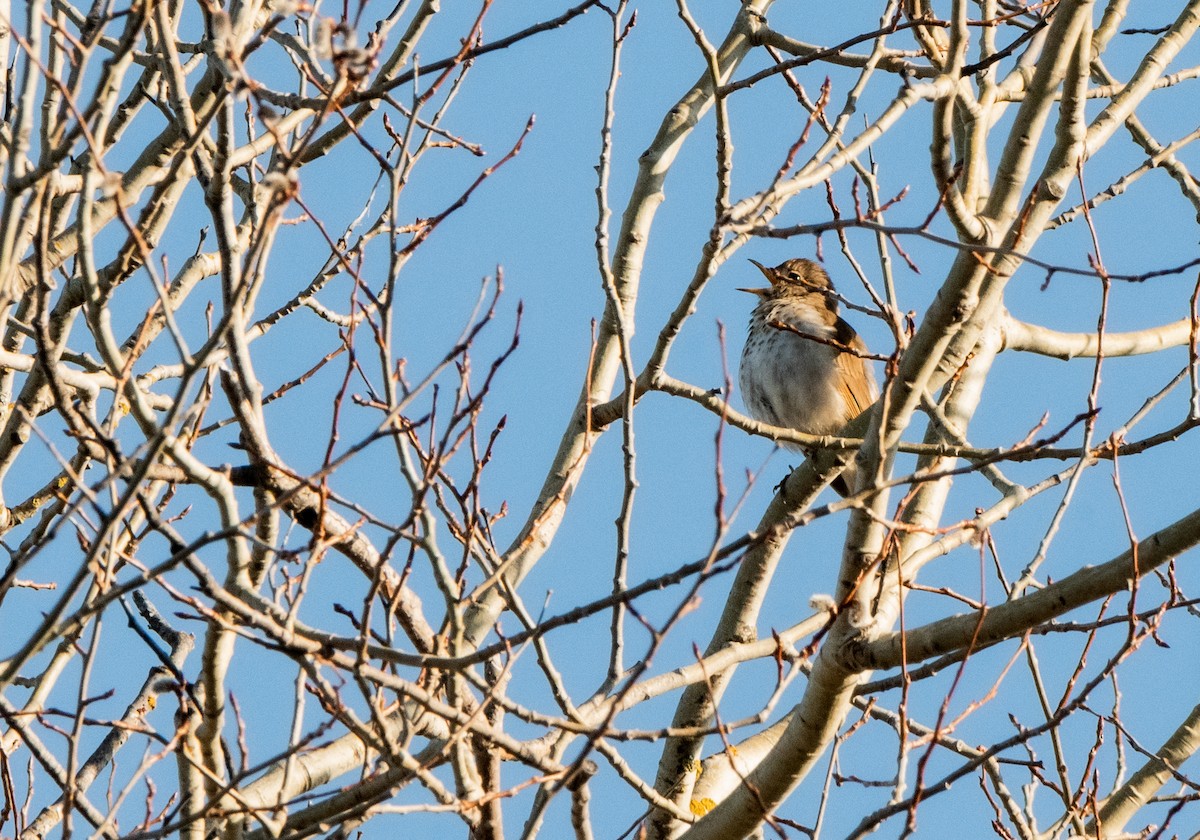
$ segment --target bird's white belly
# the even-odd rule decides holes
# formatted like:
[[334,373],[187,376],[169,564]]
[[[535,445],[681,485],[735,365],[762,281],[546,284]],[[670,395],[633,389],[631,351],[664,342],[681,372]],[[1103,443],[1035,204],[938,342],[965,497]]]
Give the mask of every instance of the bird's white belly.
[[[836,370],[835,361],[839,351],[827,345],[805,339],[783,330],[772,330],[766,336],[745,346],[739,371],[739,383],[744,401],[751,414],[761,421],[814,434],[831,434],[840,429],[849,419],[839,390],[833,381]],[[814,326],[811,331],[816,332],[822,328]]]

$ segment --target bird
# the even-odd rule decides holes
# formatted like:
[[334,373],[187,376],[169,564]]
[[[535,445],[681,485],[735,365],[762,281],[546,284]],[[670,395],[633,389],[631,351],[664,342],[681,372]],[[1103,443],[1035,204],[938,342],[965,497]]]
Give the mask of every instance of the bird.
[[[880,392],[866,356],[867,346],[850,325],[840,317],[837,298],[827,271],[814,261],[798,257],[771,268],[750,259],[771,284],[764,288],[739,288],[759,298],[751,315],[739,369],[739,388],[750,415],[758,421],[822,436],[836,433],[875,402]],[[851,494],[855,485],[855,466],[852,461],[830,485],[843,497]],[[795,444],[783,443],[789,449],[811,452]]]

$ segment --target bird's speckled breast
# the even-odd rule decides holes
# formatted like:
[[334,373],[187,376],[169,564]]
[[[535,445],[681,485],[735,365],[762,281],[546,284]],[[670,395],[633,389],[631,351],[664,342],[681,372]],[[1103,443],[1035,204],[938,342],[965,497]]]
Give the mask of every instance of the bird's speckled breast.
[[[833,382],[836,372],[835,361],[840,351],[829,345],[806,339],[789,331],[769,326],[765,329],[752,329],[743,351],[739,372],[739,382],[744,402],[752,415],[763,421],[815,434],[830,434],[840,429],[849,419]],[[754,312],[752,323],[758,318],[765,325],[773,321],[788,323],[803,333],[833,339],[835,330],[816,322],[796,317],[796,306],[791,306],[792,317],[783,317],[777,302],[763,302]]]

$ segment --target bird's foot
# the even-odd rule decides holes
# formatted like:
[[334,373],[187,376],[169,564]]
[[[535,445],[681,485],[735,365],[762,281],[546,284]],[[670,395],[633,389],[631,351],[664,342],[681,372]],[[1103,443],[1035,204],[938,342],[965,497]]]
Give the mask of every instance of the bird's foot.
[[786,475],[773,487],[773,491],[777,494],[781,493],[788,479],[796,467],[790,467]]

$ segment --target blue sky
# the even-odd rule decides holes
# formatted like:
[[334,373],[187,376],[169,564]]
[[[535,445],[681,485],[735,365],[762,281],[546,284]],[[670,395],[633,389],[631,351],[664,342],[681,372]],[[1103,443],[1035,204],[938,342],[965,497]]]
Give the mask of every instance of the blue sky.
[[[486,429],[508,418],[482,485],[485,507],[510,511],[494,532],[501,550],[514,537],[534,499],[580,389],[594,320],[604,306],[594,247],[596,161],[609,54],[609,19],[595,10],[565,27],[477,61],[443,125],[488,151],[482,160],[446,148],[433,152],[401,197],[401,215],[409,220],[436,214],[516,141],[531,114],[537,120],[519,155],[496,173],[417,252],[400,277],[395,343],[416,378],[442,358],[471,312],[483,278],[503,269],[505,288],[495,322],[481,335],[474,354],[477,373],[509,343],[521,303],[520,347],[502,369],[482,418]],[[692,403],[651,393],[635,412],[639,487],[632,525],[631,582],[650,578],[702,557],[713,541],[717,418]],[[691,37],[669,3],[637,3],[638,20],[626,43],[617,100],[611,191],[614,235],[643,151],[666,111],[703,69]],[[619,430],[602,437],[554,545],[521,589],[527,606],[551,616],[608,594],[622,479]],[[647,254],[633,342],[635,364],[645,359],[696,265],[712,221],[714,143],[711,113],[689,140],[671,172]],[[704,388],[722,387],[724,364],[735,374],[751,300],[735,288],[758,283],[750,257],[769,265],[818,251],[813,238],[751,241],[712,280],[680,337],[667,372]],[[1085,409],[1094,364],[1006,353],[998,360],[970,437],[977,446],[1011,446],[1048,416],[1047,430],[1060,428]],[[1195,214],[1164,173],[1152,172],[1093,216],[1109,271],[1139,273],[1181,264],[1195,256]],[[1194,631],[1172,615],[1163,634],[1171,649],[1146,646],[1125,671],[1120,696],[1143,744],[1154,746],[1178,724],[1180,709],[1154,701],[1161,694],[1189,703]],[[732,103],[735,199],[764,185],[801,129],[805,117],[777,78],[738,95]],[[812,593],[831,592],[847,519],[845,513],[818,520],[794,536],[758,628],[761,637],[804,618]],[[1196,441],[1186,438],[1174,446],[1121,461],[1122,487],[1136,533],[1142,537],[1194,507]],[[1118,554],[1128,543],[1108,464],[1087,473],[1053,546],[1046,573],[1055,578]],[[873,148],[883,196],[911,191],[888,216],[896,225],[920,224],[936,202],[928,161],[930,105],[923,103]],[[298,471],[319,468],[330,428],[332,397],[345,369],[344,357],[266,410],[272,441]],[[1025,268],[1010,284],[1006,304],[1016,317],[1069,332],[1094,330],[1101,297],[1097,280]],[[250,744],[260,760],[286,744],[293,665],[243,641],[244,667],[231,680],[255,735]],[[374,165],[368,153],[349,141],[300,173],[301,197],[336,234],[359,214],[373,187]],[[797,455],[772,451],[772,442],[729,428],[722,434],[722,465],[731,498],[756,477],[732,532],[751,529]],[[335,328],[303,311],[254,345],[255,364],[268,391],[304,372],[339,343]],[[1119,425],[1188,361],[1185,348],[1148,357],[1104,362],[1098,437]],[[1195,271],[1112,288],[1109,329],[1136,329],[1186,317]],[[331,485],[386,521],[402,519],[409,499],[396,489],[395,453],[381,441],[334,476]],[[582,701],[604,678],[608,619],[603,615],[551,634],[547,642],[568,687]],[[317,272],[328,251],[312,224],[298,224],[282,232],[259,305],[263,313],[287,300]],[[877,25],[877,4],[850,1],[833,12],[813,4],[776,4],[770,23],[807,41],[830,44]],[[954,257],[949,249],[917,237],[904,238],[920,274],[894,259],[901,306],[921,317]],[[980,744],[1011,734],[1010,713],[1028,726],[1039,714],[1024,673],[1015,668],[1000,697],[966,722],[959,737]],[[993,532],[1010,580],[1033,554],[1063,493],[1060,488],[1029,504]],[[656,652],[651,675],[693,660],[693,646],[705,647],[728,585],[718,578]],[[336,556],[314,571],[306,620],[348,634],[352,628],[329,604],[357,605],[365,583]],[[970,777],[924,812],[917,836],[943,837],[971,813],[982,833],[990,814]],[[632,823],[643,804],[605,767],[592,795],[598,837],[615,837]],[[1186,83],[1157,97],[1142,117],[1164,143],[1195,128],[1194,91]],[[885,780],[894,770],[894,738],[871,731],[844,747],[841,772]],[[973,658],[951,702],[952,715],[985,695],[1015,648],[1011,643]],[[928,568],[922,582],[979,596],[981,560],[966,546]],[[727,719],[755,712],[772,688],[774,664],[745,665],[721,709]],[[1098,192],[1145,157],[1119,134],[1084,169],[1088,192]],[[426,63],[454,51],[476,9],[447,3],[420,47]],[[1079,223],[1043,237],[1034,256],[1063,266],[1086,267],[1092,239]],[[559,2],[496,2],[484,30],[491,39],[560,12]],[[824,836],[841,836],[889,790],[836,788]],[[131,633],[110,618],[113,648],[94,678],[97,692],[115,683],[122,661],[152,662]],[[163,248],[171,266],[183,264],[208,218],[196,189],[194,223],[178,218]],[[1041,662],[1057,687],[1080,658],[1080,640],[1073,638],[1039,640]],[[553,713],[553,704],[526,650],[510,689],[517,701]],[[367,838],[446,828],[448,817],[384,817],[365,826]],[[965,518],[995,495],[980,478],[958,482],[945,521]],[[828,219],[824,189],[813,189],[792,201],[776,223],[781,226]],[[870,302],[827,234],[821,253],[841,292],[859,305]],[[647,729],[668,724],[676,694],[619,717],[616,725]],[[817,772],[783,808],[782,815],[811,825],[822,777]],[[820,66],[798,74],[813,97],[828,74],[836,104],[855,78],[850,71]],[[929,724],[948,690],[943,679],[915,687],[910,713]],[[1153,412],[1135,437],[1172,426],[1187,413],[1185,388]],[[871,120],[894,94],[899,83],[881,78],[863,96],[854,121]],[[916,594],[908,604],[912,623],[961,610],[938,596]],[[18,591],[5,606],[15,625],[35,619],[44,596]],[[210,462],[239,462],[229,429],[196,448]],[[377,414],[351,407],[341,417],[343,443],[373,429]],[[882,324],[853,312],[849,318],[877,353],[892,350]],[[735,4],[696,4],[693,11],[717,39]],[[873,281],[880,271],[869,232],[850,232],[849,240]],[[628,750],[636,772],[652,780],[659,746],[633,743]],[[652,622],[669,614],[682,594],[670,589],[638,604]],[[55,556],[78,551],[66,532],[28,576],[53,576]],[[516,837],[531,800],[527,791],[506,803],[507,828]],[[1094,718],[1067,729],[1077,773]],[[1005,465],[1009,476],[1029,484],[1061,464]],[[543,837],[566,836],[567,801],[554,805]],[[437,600],[428,569],[417,563],[411,582],[433,608]],[[344,311],[350,285],[332,283],[321,302]],[[842,172],[832,182],[843,212],[851,207],[851,176]],[[643,656],[648,638],[631,621],[629,663]],[[364,277],[383,279],[386,254],[368,251]],[[189,335],[204,335],[203,300],[183,320]],[[1128,27],[1162,24],[1155,9],[1134,8]],[[802,680],[789,689],[771,721],[797,701]],[[756,54],[735,74],[739,79],[767,64]],[[1180,563],[1184,593],[1193,591],[1197,574]],[[115,314],[132,326],[142,315],[135,304]],[[180,528],[206,531],[213,521],[198,516]],[[1122,78],[1132,70],[1117,55],[1109,68]],[[989,570],[986,599],[1004,598]],[[378,116],[364,134],[382,143]],[[301,549],[308,535],[296,528],[289,545]],[[938,218],[932,230],[947,236],[950,226]],[[1177,65],[1195,64],[1194,48]],[[415,790],[397,801],[423,801]],[[1063,443],[1079,445],[1078,428]]]

